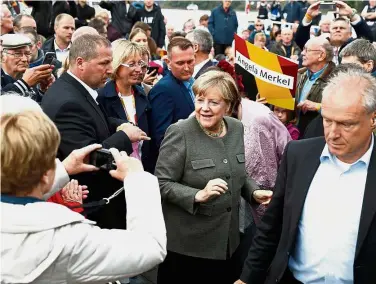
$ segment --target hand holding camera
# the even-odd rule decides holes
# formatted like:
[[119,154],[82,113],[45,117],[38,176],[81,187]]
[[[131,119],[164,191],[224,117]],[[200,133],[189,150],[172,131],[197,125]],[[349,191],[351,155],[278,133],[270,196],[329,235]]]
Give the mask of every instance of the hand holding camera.
[[141,161],[137,159],[128,156],[126,152],[123,151],[119,152],[116,148],[112,148],[108,151],[110,151],[115,161],[117,167],[116,170],[112,170],[109,172],[112,177],[117,179],[120,181],[124,181],[125,177],[131,173],[142,172],[144,171]]

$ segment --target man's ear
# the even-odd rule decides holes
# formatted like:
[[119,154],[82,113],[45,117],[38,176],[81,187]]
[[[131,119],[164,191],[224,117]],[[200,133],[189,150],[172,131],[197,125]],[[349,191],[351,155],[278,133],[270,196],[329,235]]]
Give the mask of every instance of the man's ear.
[[165,60],[166,63],[169,69],[170,69],[171,60],[167,57]]
[[199,50],[199,45],[198,44],[194,44],[193,47],[195,55]]
[[375,111],[372,115],[372,117],[371,120],[372,118],[371,127],[372,129],[376,129],[376,113]]
[[37,41],[36,45],[38,49],[41,49],[42,45],[41,41]]
[[372,60],[367,61],[364,65],[363,63],[363,68],[367,71],[365,72],[371,73],[373,71],[374,67],[374,61]]
[[76,65],[78,69],[82,70],[83,68],[83,66],[85,62],[83,58],[81,57],[77,57],[76,60]]

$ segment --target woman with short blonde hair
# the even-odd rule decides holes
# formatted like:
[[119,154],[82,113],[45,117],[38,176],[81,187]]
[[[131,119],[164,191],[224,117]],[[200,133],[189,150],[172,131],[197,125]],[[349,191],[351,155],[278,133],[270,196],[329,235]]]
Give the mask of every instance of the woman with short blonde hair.
[[235,259],[233,255],[239,244],[240,237],[239,228],[239,204],[241,194],[249,203],[257,198],[260,191],[254,181],[247,177],[245,167],[243,128],[241,122],[228,116],[234,106],[235,97],[240,97],[235,81],[230,75],[221,71],[208,71],[200,76],[193,85],[193,91],[195,95],[195,115],[171,125],[167,130],[163,141],[161,145],[155,172],[160,184],[162,203],[166,224],[168,242],[167,246],[168,252],[165,262],[159,266],[157,283],[174,283],[178,279],[184,279],[184,283],[233,283],[240,277],[235,268]]
[[[143,69],[147,68],[147,62],[144,61],[142,55],[146,53],[142,46],[124,39],[118,39],[112,43],[113,59],[112,65],[113,71],[110,81],[102,88],[98,91],[99,95],[97,100],[102,107],[106,110],[106,114],[110,117],[123,120],[136,125],[147,134],[149,133],[148,120],[148,114],[150,107],[147,97],[143,89],[140,85],[143,73]],[[149,141],[139,141],[132,143],[133,151],[131,156],[141,160],[146,170],[151,169],[148,163],[149,147]]]
[[25,111],[1,115],[1,141],[1,240],[1,279],[1,283],[46,283],[50,284],[73,283],[105,283],[137,275],[154,267],[162,261],[166,254],[166,234],[160,202],[160,195],[157,178],[144,172],[141,163],[121,153],[115,149],[111,149],[118,168],[110,173],[116,179],[123,182],[127,204],[127,230],[115,230],[101,229],[92,221],[62,205],[44,201],[42,196],[51,190],[56,170],[55,159],[60,141],[60,135],[54,124],[42,111]]
[[23,113],[15,115],[9,114],[1,117],[1,177],[1,194],[27,194],[40,183],[40,182],[47,173],[52,183],[54,178],[56,153],[60,142],[60,135],[56,127],[50,119],[43,113],[39,111],[28,111]]

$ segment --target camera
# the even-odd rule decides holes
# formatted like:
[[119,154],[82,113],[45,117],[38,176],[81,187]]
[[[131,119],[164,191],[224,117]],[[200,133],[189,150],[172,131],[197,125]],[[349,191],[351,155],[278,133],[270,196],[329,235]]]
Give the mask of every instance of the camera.
[[102,148],[97,150],[90,153],[90,161],[89,163],[101,169],[103,169],[109,171],[115,169],[116,169],[116,165],[114,161],[114,159],[110,151]]

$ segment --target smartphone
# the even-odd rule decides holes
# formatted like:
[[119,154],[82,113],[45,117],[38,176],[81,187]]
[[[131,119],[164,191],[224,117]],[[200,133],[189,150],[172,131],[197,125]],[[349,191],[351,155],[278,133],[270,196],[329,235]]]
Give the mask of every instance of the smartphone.
[[320,10],[331,11],[335,11],[336,9],[336,4],[333,2],[329,2],[321,1],[320,4]]
[[110,151],[106,149],[102,148],[97,150],[90,153],[89,163],[99,168],[109,171],[113,169],[116,169],[116,165],[114,161],[114,159]]
[[43,65],[45,64],[54,65],[52,64],[55,58],[55,53],[53,52],[47,52],[45,55],[45,57],[42,64]]
[[155,75],[159,74],[158,73],[158,71],[159,67],[157,66],[149,66],[148,69],[147,73],[149,74],[153,72],[155,70],[156,70]]

